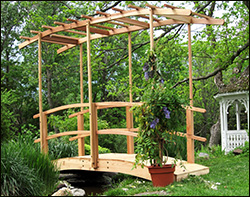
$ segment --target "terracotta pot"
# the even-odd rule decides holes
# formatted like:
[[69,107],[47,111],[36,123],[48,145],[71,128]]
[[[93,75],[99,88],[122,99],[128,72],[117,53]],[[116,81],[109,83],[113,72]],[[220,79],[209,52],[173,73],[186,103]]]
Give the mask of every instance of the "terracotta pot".
[[148,166],[148,169],[151,175],[152,182],[154,187],[163,187],[168,185],[174,182],[175,178],[174,174],[175,168],[175,164],[172,169],[172,164],[166,164],[161,167],[159,166]]

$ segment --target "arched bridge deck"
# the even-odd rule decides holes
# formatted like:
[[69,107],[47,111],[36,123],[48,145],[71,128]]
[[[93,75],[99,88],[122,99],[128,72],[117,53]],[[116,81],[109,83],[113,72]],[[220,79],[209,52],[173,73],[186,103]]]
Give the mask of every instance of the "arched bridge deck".
[[[91,155],[73,157],[67,158],[62,158],[54,161],[58,164],[57,165],[60,170],[85,170],[92,171],[111,172],[115,172],[127,174],[145,179],[150,180],[151,182],[151,177],[147,167],[146,166],[150,166],[148,162],[143,169],[141,166],[137,166],[136,168],[132,169],[135,161],[135,154],[117,153],[107,153],[105,154],[99,154],[98,165],[97,169],[92,168],[91,163]],[[193,163],[189,163],[185,161],[181,161],[186,168],[181,167],[178,161],[175,171],[175,181],[179,181],[185,178],[190,174],[195,175],[201,175],[209,173],[209,168],[205,166]],[[175,158],[168,157],[168,163],[172,163]]]
[[[71,141],[74,140],[78,140],[78,157],[62,158],[54,161],[60,170],[85,170],[92,171],[113,172],[117,172],[131,175],[150,180],[151,178],[147,167],[151,164],[145,163],[145,168],[138,166],[132,170],[135,162],[134,145],[133,137],[137,137],[138,128],[133,128],[133,119],[132,112],[130,112],[130,108],[135,105],[140,105],[143,103],[123,102],[101,102],[101,103],[92,103],[92,112],[94,128],[91,131],[83,130],[84,121],[83,116],[84,113],[89,113],[90,109],[86,109],[69,116],[68,118],[77,117],[78,131],[69,131],[48,136],[47,127],[47,115],[48,115],[57,111],[78,107],[89,107],[89,103],[73,104],[59,107],[42,112],[43,118],[43,129],[41,133],[41,138],[35,140],[35,143],[40,142],[43,151],[48,153],[48,140],[59,137],[69,135],[77,135],[68,139]],[[111,107],[126,107],[126,116],[127,128],[123,128],[99,130],[97,123],[97,109],[113,108]],[[116,153],[98,154],[98,134],[110,134],[127,135],[127,154],[123,153]],[[180,162],[177,162],[175,173],[175,180],[178,181],[186,177],[190,174],[196,175],[200,175],[209,173],[209,168],[198,164],[195,164],[193,160],[188,161],[183,161],[185,168],[180,167]],[[91,136],[91,155],[85,155],[84,144],[84,137]],[[176,132],[182,137],[187,137],[188,139],[195,140],[204,141],[207,139],[205,138],[193,135],[188,135],[185,133]],[[205,112],[204,109],[193,107],[187,107],[186,110],[191,111]],[[187,153],[195,154],[193,149],[187,149]],[[174,159],[169,157],[167,161],[171,164]],[[36,114],[33,118],[38,118],[41,114]],[[187,112],[187,119],[191,118]]]

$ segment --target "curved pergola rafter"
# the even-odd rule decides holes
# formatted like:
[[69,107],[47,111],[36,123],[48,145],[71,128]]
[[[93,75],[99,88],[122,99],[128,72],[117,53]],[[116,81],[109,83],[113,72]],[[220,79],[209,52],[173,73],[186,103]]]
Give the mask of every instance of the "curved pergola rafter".
[[[132,32],[144,29],[148,29],[150,26],[149,22],[143,22],[138,20],[127,18],[133,16],[137,16],[143,18],[149,19],[150,9],[153,11],[153,15],[166,17],[166,20],[161,20],[153,17],[153,27],[166,26],[164,25],[177,24],[187,23],[194,24],[211,24],[222,25],[225,21],[221,19],[215,19],[211,17],[201,14],[192,11],[188,9],[181,9],[170,5],[164,4],[164,6],[169,8],[161,8],[147,4],[148,8],[143,8],[136,6],[132,5],[128,5],[128,7],[134,9],[126,11],[118,8],[111,8],[119,13],[110,14],[103,12],[96,11],[97,13],[104,16],[96,17],[92,17],[84,15],[81,15],[81,17],[87,19],[82,21],[73,19],[67,19],[67,21],[72,21],[69,24],[55,21],[54,24],[60,25],[55,27],[42,25],[44,26],[41,27],[49,29],[41,33],[42,41],[52,43],[66,45],[57,51],[58,54],[69,49],[81,44],[87,41],[86,37],[82,38],[78,38],[67,36],[64,37],[55,33],[59,32],[68,32],[76,34],[85,35],[87,22],[89,22],[91,27],[90,28],[91,35],[90,40],[96,39],[109,36]],[[38,40],[38,35],[32,37],[26,37],[22,36],[20,37],[27,40],[19,45],[19,49],[20,49]],[[126,27],[119,28],[111,27],[103,25],[100,23],[107,23],[115,25],[125,26]],[[32,30],[31,29],[31,33],[39,33],[39,32]],[[193,17],[195,15],[202,18],[197,18]],[[125,25],[124,23],[128,23],[130,25]],[[121,23],[118,23],[112,21],[117,21]]]

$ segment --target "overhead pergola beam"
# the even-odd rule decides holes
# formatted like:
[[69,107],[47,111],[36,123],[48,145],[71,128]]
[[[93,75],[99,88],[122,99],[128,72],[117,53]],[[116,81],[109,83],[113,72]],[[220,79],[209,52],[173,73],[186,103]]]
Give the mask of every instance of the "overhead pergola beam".
[[[81,15],[82,18],[86,18],[88,20],[83,20],[67,19],[67,20],[73,22],[69,24],[55,21],[55,25],[56,24],[60,25],[55,27],[42,25],[43,28],[47,28],[49,29],[41,33],[41,41],[48,42],[65,45],[67,45],[57,51],[59,53],[87,41],[85,38],[80,38],[77,43],[76,40],[68,38],[61,38],[54,36],[56,32],[66,32],[73,33],[86,36],[86,25],[89,20],[90,27],[90,40],[125,33],[136,31],[149,28],[149,22],[144,22],[137,20],[128,18],[128,17],[135,16],[141,17],[149,19],[150,12],[148,8],[142,8],[132,5],[127,6],[134,9],[132,10],[122,10],[118,8],[112,8],[120,13],[109,14],[104,12],[97,12],[100,14],[105,16],[97,17],[92,17],[84,15]],[[153,15],[163,16],[169,18],[168,20],[164,20],[153,18],[154,24],[153,22],[153,27],[156,27],[171,24],[181,24],[185,23],[202,24],[209,24],[222,25],[225,21],[221,19],[215,19],[211,17],[191,11],[191,10],[179,8],[165,4],[163,5],[171,9],[161,8],[152,5],[146,4],[146,6],[153,10]],[[38,40],[38,35],[31,37],[20,37],[27,40],[19,45],[19,49],[20,49]],[[104,25],[99,25],[103,23],[107,23],[121,26],[121,28],[108,27]],[[202,18],[198,18],[192,17],[193,14]],[[51,37],[46,37],[52,34],[54,35]],[[117,21],[121,22],[123,23],[112,22]],[[31,33],[39,33],[35,31]],[[93,26],[97,27],[99,28],[94,28]]]
[[[121,28],[114,31],[110,31],[109,34],[109,36],[121,34],[140,30],[146,29],[148,28],[145,28],[137,26],[129,26],[125,28]],[[215,24],[219,25],[223,24],[223,20],[221,19],[213,19],[213,21],[204,19],[193,18],[195,19],[192,19],[192,22],[195,22],[195,24]],[[166,19],[168,20],[164,20],[157,22],[153,22],[153,27],[157,27],[166,25],[177,24],[185,24],[185,22],[179,21],[177,21],[173,19]],[[67,45],[57,50],[57,52],[58,54],[63,52],[71,48],[75,47],[75,45]],[[102,35],[92,35],[90,40],[102,38],[108,36]],[[86,38],[82,38],[79,40],[79,44],[85,42],[86,42]]]

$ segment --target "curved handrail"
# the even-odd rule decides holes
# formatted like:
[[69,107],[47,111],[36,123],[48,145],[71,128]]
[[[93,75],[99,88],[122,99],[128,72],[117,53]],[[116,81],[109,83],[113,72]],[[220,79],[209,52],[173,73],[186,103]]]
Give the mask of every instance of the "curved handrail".
[[[84,135],[84,134],[88,136],[90,135],[90,131],[84,130],[80,130],[78,131],[69,131],[55,134],[48,136],[47,136],[46,140],[48,140],[63,136],[72,135],[77,135],[81,134]],[[35,140],[34,139],[34,143],[37,143],[41,141],[41,139],[39,138]]]
[[[89,103],[79,103],[75,104],[71,104],[58,107],[42,112],[45,113],[47,115],[55,112],[67,109],[78,107],[89,107]],[[33,118],[37,118],[40,117],[40,114],[37,114],[33,116]]]
[[[103,109],[115,107],[125,107],[129,106],[131,107],[135,105],[141,105],[144,103],[140,102],[96,102],[98,103],[94,103],[98,110],[99,109]],[[69,115],[69,119],[70,118],[83,114],[90,112],[89,111],[89,109],[87,109],[80,112],[77,112],[73,114]]]
[[[139,128],[116,128],[114,129],[108,129],[98,130],[97,132],[98,136],[100,134],[111,134],[124,135],[128,136],[137,137],[138,133],[133,132],[135,131],[139,131]],[[69,138],[69,141],[72,141],[86,136],[84,135],[80,135],[73,137]]]

